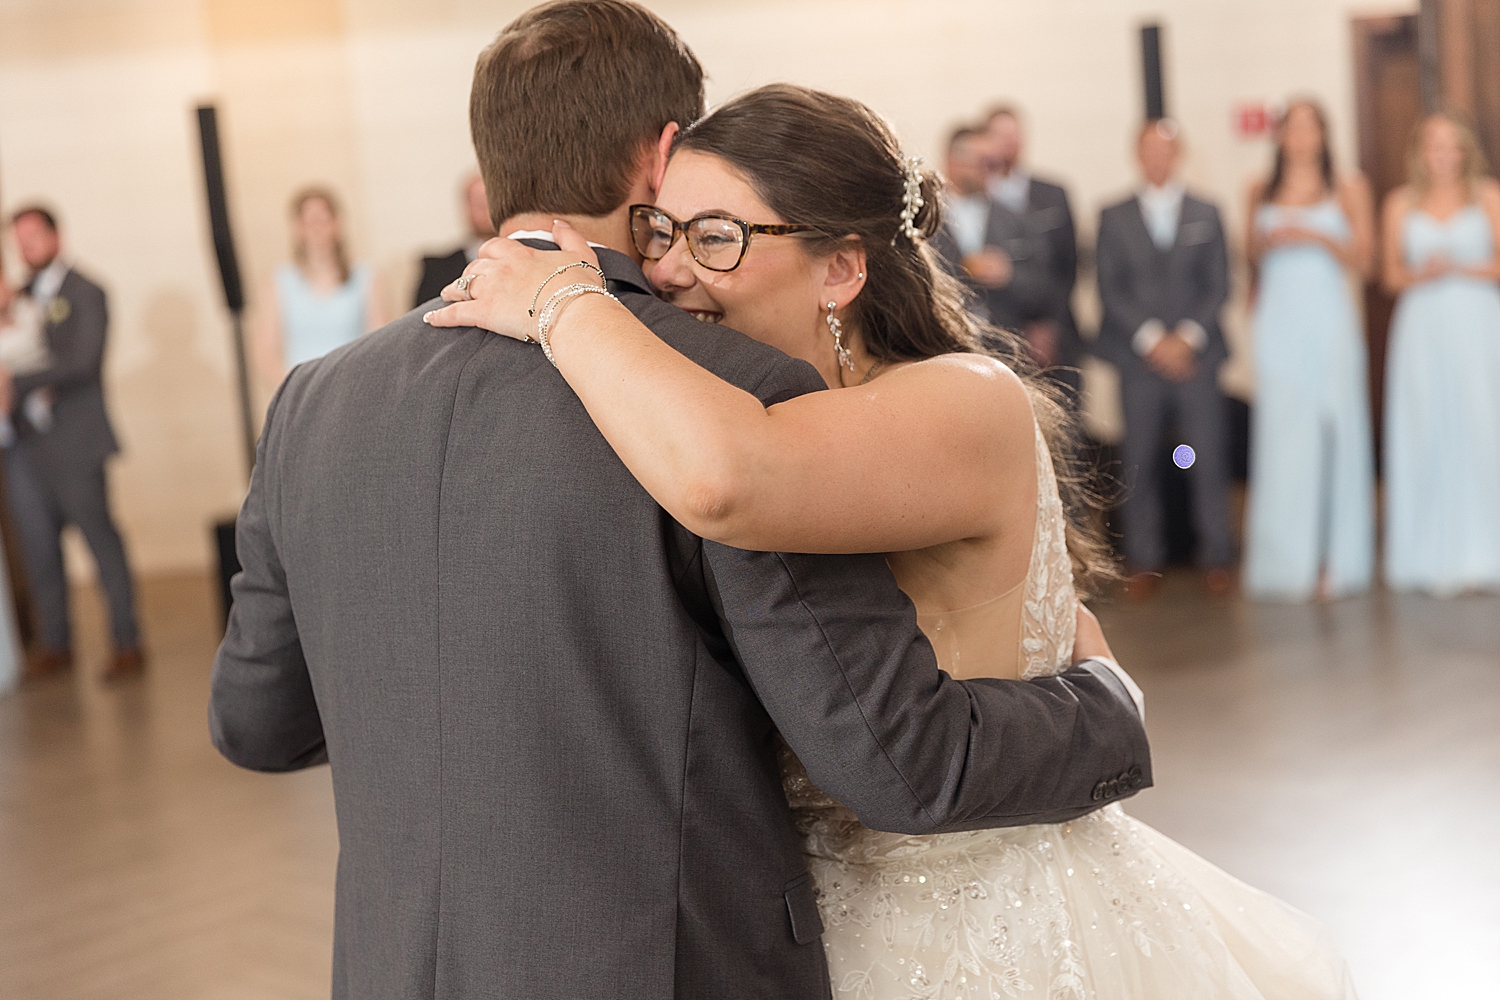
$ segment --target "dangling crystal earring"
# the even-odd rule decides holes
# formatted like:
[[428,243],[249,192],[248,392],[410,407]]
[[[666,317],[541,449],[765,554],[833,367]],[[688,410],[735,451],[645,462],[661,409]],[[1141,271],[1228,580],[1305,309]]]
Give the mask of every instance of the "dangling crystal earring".
[[842,345],[842,322],[833,314],[838,304],[834,301],[828,301],[827,306],[828,310],[826,321],[835,342],[835,349],[839,364],[841,368],[846,368],[852,373],[855,369],[850,352]]

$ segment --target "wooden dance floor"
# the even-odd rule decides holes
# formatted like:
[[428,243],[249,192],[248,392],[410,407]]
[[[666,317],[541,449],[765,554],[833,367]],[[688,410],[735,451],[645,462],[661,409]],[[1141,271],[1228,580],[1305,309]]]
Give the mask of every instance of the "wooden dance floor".
[[[1201,599],[1189,578],[1173,578],[1150,606],[1103,609],[1117,653],[1146,690],[1158,785],[1126,808],[1223,867],[1324,920],[1349,956],[1361,995],[1368,1000],[1500,996],[1500,611],[1500,598],[1431,599],[1382,595],[1326,607],[1275,606]],[[239,771],[221,760],[207,742],[205,708],[217,617],[208,579],[147,580],[141,597],[153,670],[142,684],[106,690],[96,680],[104,654],[100,605],[91,592],[79,597],[78,675],[0,699],[0,998],[23,1000],[310,1000],[328,997],[333,878],[337,846],[327,769],[270,777]]]

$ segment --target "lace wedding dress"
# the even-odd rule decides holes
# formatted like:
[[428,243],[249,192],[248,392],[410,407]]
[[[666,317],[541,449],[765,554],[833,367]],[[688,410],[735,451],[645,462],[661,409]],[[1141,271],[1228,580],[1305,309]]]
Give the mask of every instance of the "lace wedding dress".
[[[810,783],[798,760],[785,751],[785,784],[816,884],[833,991],[837,1000],[968,1000],[1006,997],[1034,1000],[1306,1000],[1355,996],[1342,960],[1316,921],[1221,871],[1112,805],[1069,823],[925,836],[886,834],[867,829],[849,811]],[[919,619],[945,668],[963,661],[971,677],[978,662],[996,667],[983,675],[1028,678],[1058,673],[1068,665],[1074,638],[1076,603],[1064,533],[1065,523],[1049,453],[1037,431],[1038,509],[1029,573],[1018,590],[972,609]]]

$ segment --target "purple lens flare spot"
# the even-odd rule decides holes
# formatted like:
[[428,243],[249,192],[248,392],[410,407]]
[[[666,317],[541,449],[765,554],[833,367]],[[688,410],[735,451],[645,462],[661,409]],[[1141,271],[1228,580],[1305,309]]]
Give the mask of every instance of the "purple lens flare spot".
[[1173,463],[1179,468],[1184,470],[1188,469],[1195,463],[1196,457],[1195,451],[1189,446],[1185,444],[1180,444],[1173,450],[1172,457]]

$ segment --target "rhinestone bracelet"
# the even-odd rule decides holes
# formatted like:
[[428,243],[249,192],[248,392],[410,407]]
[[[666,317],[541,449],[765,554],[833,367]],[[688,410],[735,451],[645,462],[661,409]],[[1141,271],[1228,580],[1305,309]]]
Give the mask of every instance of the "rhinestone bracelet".
[[550,344],[550,328],[559,311],[566,302],[583,295],[592,293],[603,295],[617,302],[620,301],[604,287],[589,283],[579,283],[566,286],[553,293],[544,306],[538,319],[537,340],[549,362],[556,368],[557,364],[553,355]]

